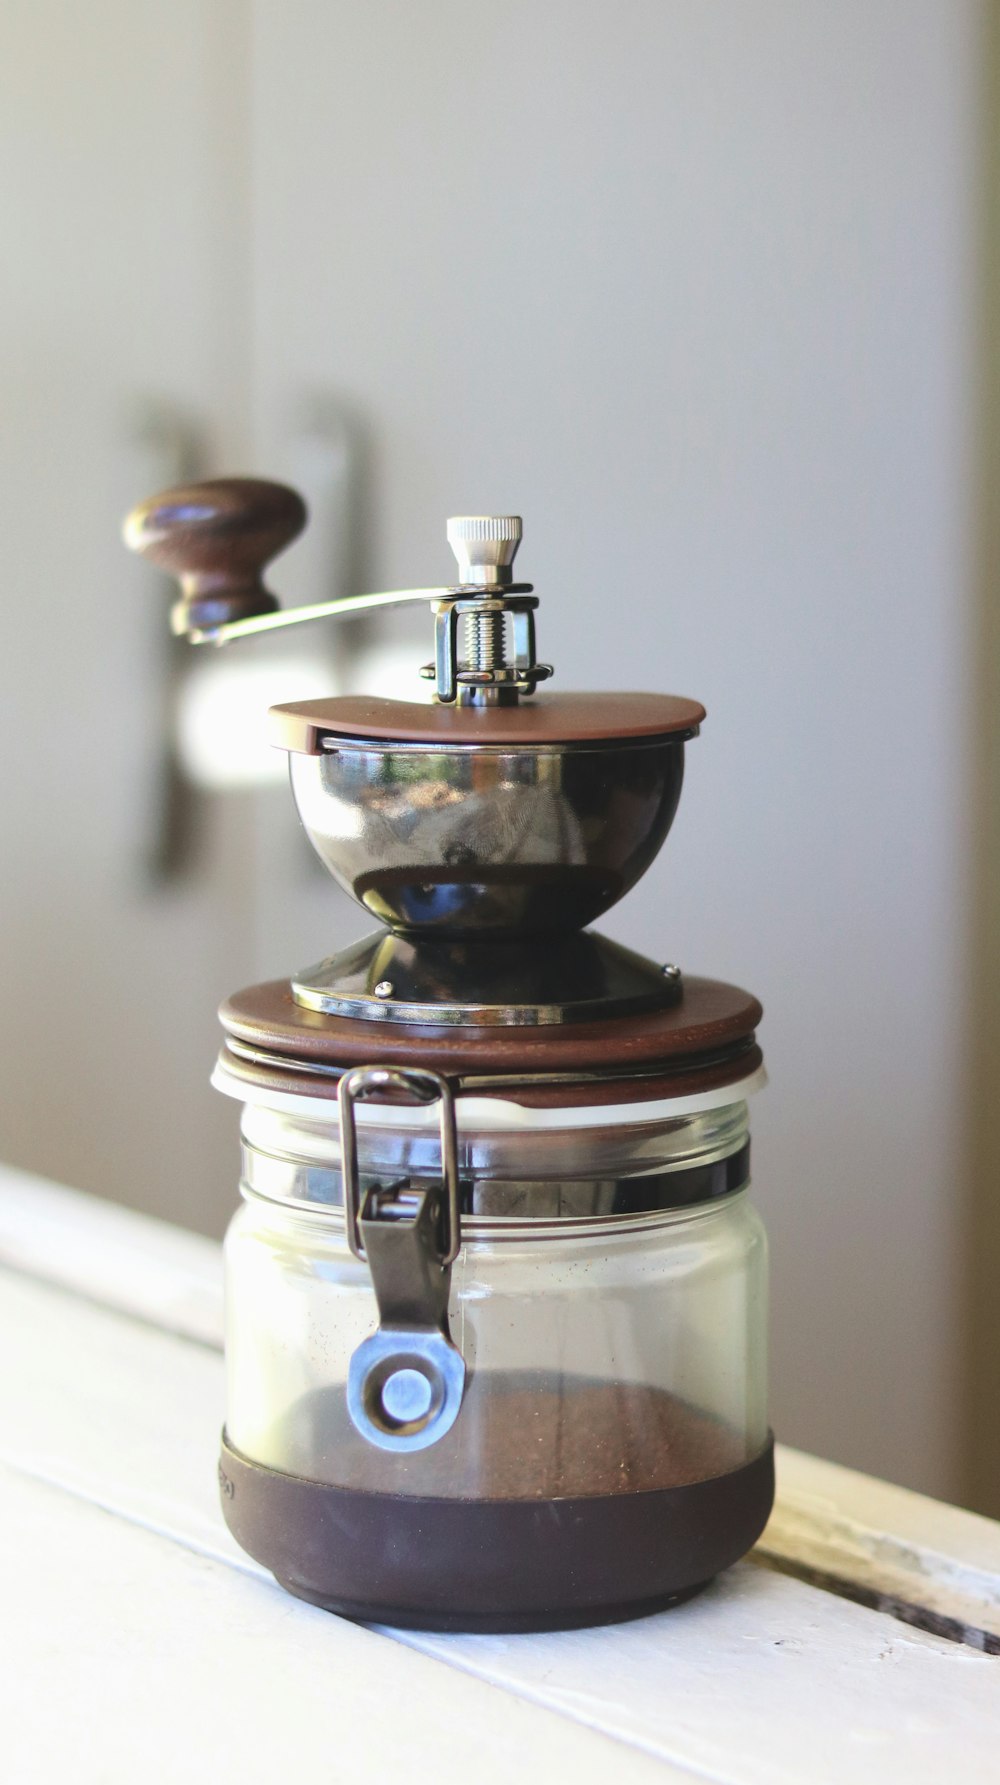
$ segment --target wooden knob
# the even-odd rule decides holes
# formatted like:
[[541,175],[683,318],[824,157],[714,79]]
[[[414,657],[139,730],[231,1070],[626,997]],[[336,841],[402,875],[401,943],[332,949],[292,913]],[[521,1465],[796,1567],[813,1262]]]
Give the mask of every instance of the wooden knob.
[[183,597],[171,611],[171,626],[176,635],[210,631],[224,624],[275,611],[280,604],[263,583],[263,568],[300,534],[308,517],[305,504],[295,490],[277,483],[248,478],[228,478],[173,488],[140,504],[129,514],[123,531],[127,546],[179,579]]

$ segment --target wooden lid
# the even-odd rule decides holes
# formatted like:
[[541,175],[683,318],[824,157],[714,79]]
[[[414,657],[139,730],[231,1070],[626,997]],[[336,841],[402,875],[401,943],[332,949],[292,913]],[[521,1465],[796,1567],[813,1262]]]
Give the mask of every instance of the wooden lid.
[[[483,1085],[482,1092],[545,1105],[639,1101],[737,1081],[761,1062],[753,1034],[763,1012],[757,999],[740,988],[708,979],[685,978],[683,1000],[667,1008],[602,1022],[544,1028],[445,1029],[340,1018],[313,1012],[296,1004],[288,981],[273,981],[236,993],[221,1006],[220,1018],[231,1044],[227,1062],[252,1083],[263,1083],[264,1055],[270,1063],[273,1086],[320,1096],[335,1096],[335,1073],[359,1064],[422,1065],[461,1080],[465,1089],[478,1091],[476,1080],[503,1076],[504,1086]],[[240,1067],[241,1049],[248,1069]]]
[[698,702],[675,696],[646,693],[547,693],[508,708],[421,704],[368,696],[347,696],[277,705],[269,711],[269,736],[274,745],[296,753],[320,754],[323,736],[436,745],[465,744],[526,746],[553,744],[581,744],[620,740],[625,743],[672,737],[679,741],[696,735],[706,712]]

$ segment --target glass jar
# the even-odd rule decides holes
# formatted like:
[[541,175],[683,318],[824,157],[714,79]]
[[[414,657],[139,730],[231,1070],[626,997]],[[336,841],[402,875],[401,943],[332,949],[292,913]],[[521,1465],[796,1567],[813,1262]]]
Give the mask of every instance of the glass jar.
[[[243,1116],[243,1200],[226,1239],[227,1423],[224,1480],[238,1495],[240,1470],[334,1495],[338,1509],[395,1511],[394,1542],[406,1549],[404,1524],[420,1530],[432,1592],[405,1569],[363,1615],[474,1628],[482,1579],[457,1536],[454,1518],[477,1508],[519,1555],[480,1627],[538,1627],[531,1553],[552,1538],[524,1539],[548,1508],[573,1509],[602,1554],[585,1612],[555,1603],[549,1567],[545,1622],[577,1622],[662,1603],[699,1584],[745,1551],[766,1519],[771,1494],[766,1398],[767,1263],[765,1233],[750,1198],[746,1097],[708,1103],[538,1113],[480,1099],[460,1112],[457,1155],[461,1234],[448,1285],[446,1332],[463,1372],[454,1416],[412,1445],[414,1401],[383,1405],[374,1431],[350,1394],[352,1367],[380,1325],[371,1268],[348,1244],[340,1128],[335,1110],[318,1099],[272,1098],[247,1104]],[[433,1183],[442,1177],[441,1146],[427,1110],[366,1106],[357,1110],[360,1202],[380,1185]],[[275,1570],[293,1590],[348,1611],[359,1609],[351,1595],[323,1590],[286,1561]],[[630,1543],[643,1604],[635,1606],[626,1579],[608,1592],[616,1551]],[[431,1515],[441,1519],[442,1541],[426,1550]],[[680,1530],[685,1564],[653,1552],[671,1550]],[[639,1515],[655,1538],[628,1539]],[[698,1537],[697,1495],[704,1497],[707,1529]],[[478,1553],[491,1542],[484,1526],[472,1540]]]

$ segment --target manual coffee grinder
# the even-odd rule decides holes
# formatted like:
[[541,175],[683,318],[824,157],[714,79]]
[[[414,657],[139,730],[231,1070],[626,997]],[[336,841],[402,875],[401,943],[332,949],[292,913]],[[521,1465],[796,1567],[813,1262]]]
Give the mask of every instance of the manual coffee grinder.
[[745,1553],[763,1529],[773,1498],[773,1463],[766,1411],[766,1243],[749,1199],[748,1096],[762,1080],[757,1000],[742,990],[646,959],[586,928],[630,889],[661,849],[679,800],[686,742],[698,734],[703,707],[668,694],[539,694],[551,668],[536,660],[532,586],[512,580],[522,522],[515,516],[458,517],[447,524],[460,572],[452,586],[357,597],[282,612],[262,581],[263,566],[301,531],[306,510],[291,489],[237,479],[170,491],[132,512],[128,543],[182,580],[173,631],[209,643],[400,602],[426,601],[435,619],[430,703],[352,696],[276,706],[269,717],[305,830],[324,864],[380,928],[293,977],[235,993],[220,1012],[225,1036],[213,1083],[243,1104],[242,1204],[226,1237],[227,1409],[220,1468],[223,1510],[235,1538],[295,1595],[355,1618],[435,1629],[501,1631],[599,1623],[649,1612],[685,1597]]

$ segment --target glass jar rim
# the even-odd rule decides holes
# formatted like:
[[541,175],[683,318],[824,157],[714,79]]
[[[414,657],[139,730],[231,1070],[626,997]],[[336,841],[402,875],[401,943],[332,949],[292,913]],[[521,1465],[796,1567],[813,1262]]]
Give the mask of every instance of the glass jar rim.
[[[467,1243],[510,1240],[564,1240],[589,1237],[606,1239],[635,1232],[681,1224],[724,1213],[750,1192],[750,1178],[713,1199],[665,1207],[589,1216],[515,1216],[462,1214],[463,1249]],[[310,1224],[327,1234],[331,1229],[344,1235],[344,1249],[348,1249],[342,1203],[299,1200],[270,1195],[240,1178],[240,1194],[245,1204],[265,1207],[295,1223]]]

